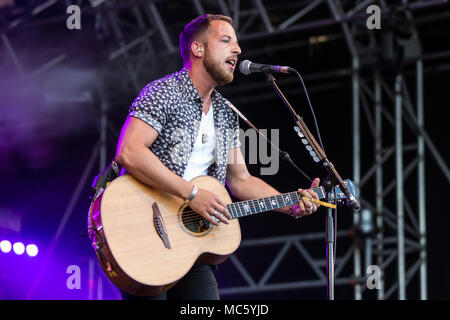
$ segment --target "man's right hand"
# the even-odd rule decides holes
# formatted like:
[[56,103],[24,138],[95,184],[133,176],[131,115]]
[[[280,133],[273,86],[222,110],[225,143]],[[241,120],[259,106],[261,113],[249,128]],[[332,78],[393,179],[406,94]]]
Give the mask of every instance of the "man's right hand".
[[228,220],[231,219],[231,215],[227,212],[226,208],[226,204],[217,196],[208,190],[199,188],[197,193],[194,198],[190,202],[190,207],[196,212],[202,216],[211,223],[215,225],[219,225],[219,223],[211,217],[214,217],[224,223],[229,224]]

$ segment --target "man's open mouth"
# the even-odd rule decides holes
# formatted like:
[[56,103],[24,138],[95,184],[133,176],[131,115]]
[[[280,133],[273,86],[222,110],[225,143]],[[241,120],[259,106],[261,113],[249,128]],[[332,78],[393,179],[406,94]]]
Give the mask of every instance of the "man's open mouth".
[[235,60],[237,59],[230,59],[225,62],[232,67],[234,70],[237,61]]

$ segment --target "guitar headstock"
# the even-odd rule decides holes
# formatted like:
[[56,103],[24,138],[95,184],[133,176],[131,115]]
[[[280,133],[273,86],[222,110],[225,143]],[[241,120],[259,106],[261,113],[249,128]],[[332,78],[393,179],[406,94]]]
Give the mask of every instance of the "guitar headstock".
[[[332,194],[332,199],[341,200],[345,200],[348,198],[347,197],[344,193],[339,186],[337,186],[334,188],[335,194]],[[356,197],[357,197],[358,193],[356,186],[351,180],[347,179],[343,181],[344,182],[352,195]]]

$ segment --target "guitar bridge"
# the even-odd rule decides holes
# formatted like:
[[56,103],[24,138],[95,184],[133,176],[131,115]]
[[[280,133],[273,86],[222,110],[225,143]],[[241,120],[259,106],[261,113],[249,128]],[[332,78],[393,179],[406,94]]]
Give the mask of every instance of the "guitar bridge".
[[168,237],[167,231],[165,227],[163,219],[157,204],[155,201],[152,206],[154,215],[154,225],[158,234],[163,242],[165,247],[169,249],[171,248],[170,243]]

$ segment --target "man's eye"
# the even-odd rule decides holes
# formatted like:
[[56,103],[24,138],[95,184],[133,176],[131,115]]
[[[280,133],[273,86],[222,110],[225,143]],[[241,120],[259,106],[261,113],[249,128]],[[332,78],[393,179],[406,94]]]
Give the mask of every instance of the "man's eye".
[[222,40],[222,42],[227,43],[229,43],[229,40]]

